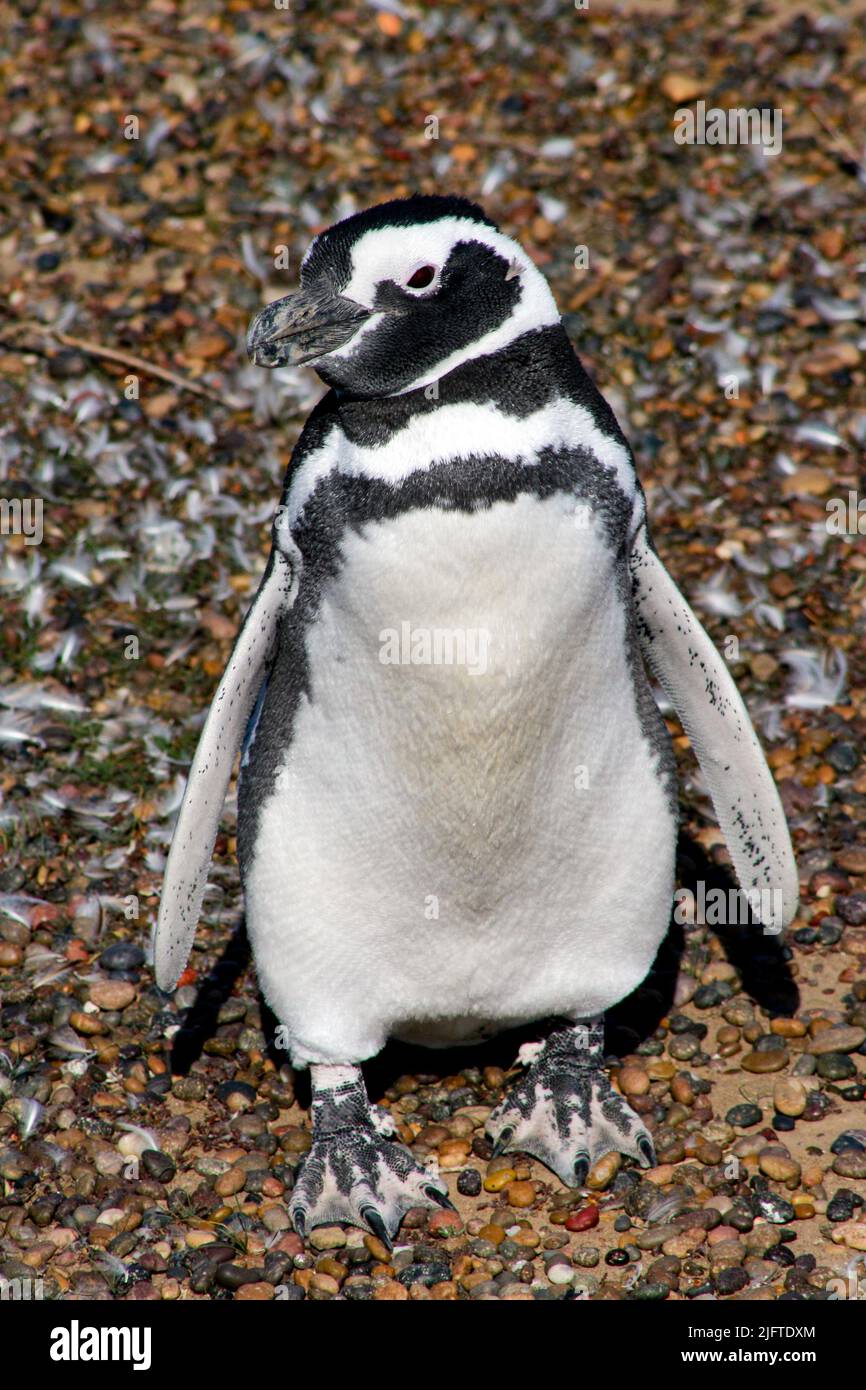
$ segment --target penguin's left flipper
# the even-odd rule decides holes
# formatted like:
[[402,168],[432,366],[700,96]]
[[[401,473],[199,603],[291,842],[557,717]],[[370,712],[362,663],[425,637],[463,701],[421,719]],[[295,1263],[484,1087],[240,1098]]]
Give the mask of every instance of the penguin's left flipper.
[[746,892],[755,915],[767,931],[778,932],[790,923],[797,911],[799,890],[798,875],[787,825],[778,792],[743,702],[720,655],[651,546],[645,525],[641,525],[633,544],[630,559],[638,634],[643,656],[671,700],[701,766],[742,889]]
[[494,1155],[518,1151],[530,1153],[558,1175],[567,1187],[583,1186],[591,1166],[607,1153],[616,1152],[635,1159],[643,1168],[655,1166],[655,1155],[651,1136],[640,1118],[614,1089],[603,1068],[603,1018],[554,1030],[535,1054],[524,1076],[515,1082],[488,1118],[485,1134],[494,1145]]
[[250,607],[204,725],[190,771],[167,862],[153,947],[154,966],[157,985],[164,990],[173,990],[189,956],[206,887],[210,861],[234,761],[261,686],[274,647],[279,617],[291,607],[297,588],[296,567],[276,544],[256,596]]

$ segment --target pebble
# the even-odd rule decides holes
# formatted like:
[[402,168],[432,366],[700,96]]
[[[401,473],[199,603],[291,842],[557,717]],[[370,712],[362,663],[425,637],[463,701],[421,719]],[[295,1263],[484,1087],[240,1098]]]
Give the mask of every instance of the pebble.
[[536,1185],[530,1181],[513,1181],[505,1188],[505,1197],[510,1206],[518,1208],[525,1208],[531,1206],[536,1199]]
[[788,1077],[775,1082],[773,1090],[773,1101],[777,1111],[781,1114],[790,1117],[800,1117],[806,1109],[806,1089],[798,1079]]
[[740,1264],[720,1269],[713,1275],[713,1287],[720,1296],[729,1296],[745,1289],[750,1283],[749,1273]]
[[827,1207],[826,1214],[828,1221],[835,1223],[846,1221],[852,1218],[856,1204],[856,1194],[847,1189],[839,1189],[829,1201]]
[[843,1244],[849,1248],[859,1251],[866,1251],[866,1223],[852,1220],[846,1220],[835,1226],[831,1238],[834,1243]]
[[626,1066],[619,1071],[618,1080],[620,1088],[624,1094],[631,1096],[644,1096],[650,1089],[650,1079],[648,1073],[642,1068],[634,1066]]
[[98,961],[101,968],[110,972],[122,972],[136,970],[143,966],[145,962],[145,954],[140,946],[127,942],[122,942],[111,945],[102,952]]
[[141,1165],[147,1176],[161,1183],[170,1183],[175,1176],[176,1172],[176,1165],[169,1155],[159,1150],[147,1149],[141,1153]]
[[610,1152],[597,1161],[590,1170],[586,1179],[586,1186],[593,1191],[601,1191],[608,1187],[619,1171],[622,1165],[622,1155],[617,1152]]
[[290,1219],[287,1212],[281,1207],[273,1205],[265,1207],[261,1214],[262,1223],[269,1232],[288,1231],[290,1227]]
[[323,1251],[341,1248],[345,1246],[347,1242],[346,1232],[339,1226],[321,1226],[313,1229],[309,1234],[308,1242],[314,1250]]
[[605,1256],[605,1263],[611,1266],[621,1266],[629,1263],[629,1256],[626,1250],[622,1249],[610,1249]]
[[439,1145],[438,1154],[439,1167],[442,1171],[456,1171],[462,1169],[471,1151],[471,1144],[465,1139],[450,1138]]
[[832,1171],[840,1176],[855,1179],[866,1179],[866,1151],[851,1149],[837,1155],[832,1166]]
[[740,1065],[742,1069],[755,1074],[765,1074],[782,1070],[788,1064],[789,1054],[785,1049],[774,1048],[763,1050],[755,1050],[745,1055],[741,1060]]
[[214,1191],[221,1197],[234,1196],[242,1190],[246,1181],[246,1172],[238,1167],[234,1167],[219,1175],[214,1182]]
[[847,1130],[840,1133],[830,1146],[830,1151],[835,1154],[850,1150],[866,1151],[866,1130]]
[[565,1229],[572,1232],[580,1232],[592,1229],[599,1224],[599,1211],[597,1205],[588,1205],[571,1213],[565,1221]]
[[430,1216],[427,1225],[427,1231],[430,1236],[445,1239],[455,1236],[461,1233],[463,1229],[463,1222],[458,1213],[446,1209],[435,1212]]
[[391,1258],[390,1253],[386,1245],[377,1237],[370,1233],[365,1233],[363,1237],[363,1245],[375,1261],[387,1265]]
[[774,1181],[795,1185],[799,1183],[801,1176],[801,1168],[799,1163],[786,1154],[774,1150],[763,1152],[759,1157],[759,1165],[761,1172]]
[[486,1226],[482,1226],[477,1237],[477,1241],[487,1241],[487,1244],[493,1245],[493,1249],[492,1254],[496,1254],[496,1245],[500,1245],[505,1238],[505,1227],[496,1225],[496,1222],[488,1222]]
[[242,1284],[236,1295],[236,1301],[266,1301],[273,1300],[275,1296],[274,1286],[266,1279]]
[[779,1017],[772,1020],[770,1026],[771,1033],[786,1038],[802,1037],[806,1035],[807,1029],[805,1023],[800,1019]]
[[763,1116],[760,1107],[752,1103],[743,1103],[731,1107],[726,1113],[725,1120],[731,1125],[740,1128],[749,1128],[761,1122]]
[[699,78],[678,72],[668,72],[662,78],[660,84],[661,91],[674,105],[681,106],[692,101],[704,92],[704,84]]
[[809,1043],[809,1051],[818,1058],[830,1054],[839,1054],[857,1051],[866,1041],[866,1029],[852,1026],[842,1025],[821,1030]]
[[96,981],[90,988],[89,996],[92,1003],[105,1010],[123,1010],[136,999],[137,991],[135,985],[129,982],[117,980]]
[[856,1064],[846,1055],[835,1051],[817,1057],[816,1072],[823,1079],[833,1081],[845,1080],[857,1074]]
[[476,1168],[466,1167],[460,1173],[457,1180],[457,1187],[458,1193],[464,1196],[474,1197],[479,1195],[482,1189],[482,1180],[480,1172]]
[[673,1037],[668,1044],[669,1055],[677,1061],[691,1061],[700,1050],[700,1040],[693,1034],[688,1033]]
[[215,1276],[215,1282],[221,1287],[231,1290],[238,1290],[242,1285],[261,1282],[263,1278],[263,1270],[259,1267],[244,1267],[230,1261],[219,1263]]
[[591,1245],[579,1246],[574,1249],[572,1253],[572,1260],[574,1265],[584,1268],[591,1268],[597,1266],[600,1261],[600,1252],[598,1248]]
[[857,892],[850,895],[837,895],[835,901],[835,912],[847,925],[860,926],[866,924],[866,892]]
[[759,1212],[765,1220],[773,1224],[784,1224],[795,1219],[796,1213],[792,1203],[774,1193],[764,1192],[758,1195],[756,1201]]
[[501,1191],[516,1180],[516,1174],[512,1167],[504,1167],[488,1173],[483,1182],[484,1191],[496,1193]]
[[451,1266],[444,1261],[425,1261],[413,1262],[400,1271],[397,1278],[407,1288],[419,1282],[428,1288],[432,1286],[449,1280],[451,1275]]

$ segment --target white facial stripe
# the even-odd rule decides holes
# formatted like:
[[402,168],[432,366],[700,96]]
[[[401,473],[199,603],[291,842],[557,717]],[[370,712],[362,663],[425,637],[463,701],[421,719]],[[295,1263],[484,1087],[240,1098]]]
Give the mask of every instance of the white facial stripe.
[[[521,296],[514,310],[503,323],[465,348],[457,350],[396,394],[401,394],[428,384],[465,361],[497,351],[525,332],[559,322],[559,314],[547,282],[520,245],[492,228],[467,218],[447,217],[431,223],[422,223],[405,228],[385,227],[366,232],[352,247],[352,274],[341,294],[369,308],[373,305],[377,285],[387,279],[401,286],[420,264],[429,264],[441,270],[458,242],[475,241],[494,250],[519,272]],[[370,326],[380,321],[378,317],[363,325],[343,347],[330,355],[339,359],[352,358]]]
[[352,273],[341,294],[369,308],[373,306],[377,284],[388,279],[401,286],[419,265],[429,264],[440,270],[444,266],[454,246],[461,241],[474,241],[490,247],[509,261],[517,249],[525,260],[524,252],[503,235],[468,218],[445,217],[436,221],[415,224],[405,227],[382,227],[364,233],[351,247]]
[[382,312],[375,312],[369,319],[365,320],[347,342],[340,347],[327,354],[328,360],[348,359],[355,355],[364,337],[375,330],[386,315]]
[[319,449],[306,460],[293,481],[287,500],[288,521],[293,526],[319,481],[335,471],[352,476],[366,476],[397,484],[415,471],[443,462],[494,454],[516,459],[529,466],[539,463],[541,449],[583,446],[591,451],[614,475],[627,497],[635,497],[635,477],[632,462],[624,446],[598,428],[588,410],[572,402],[558,400],[521,419],[501,413],[490,403],[461,402],[414,416],[405,427],[383,446],[365,447],[350,442],[336,426]]

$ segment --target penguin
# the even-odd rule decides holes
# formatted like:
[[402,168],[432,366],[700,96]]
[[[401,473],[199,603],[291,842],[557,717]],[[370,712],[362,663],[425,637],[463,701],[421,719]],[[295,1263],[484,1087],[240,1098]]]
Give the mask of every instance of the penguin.
[[629,443],[571,346],[547,282],[526,252],[469,200],[414,194],[349,216],[315,237],[300,266],[300,290],[261,309],[248,328],[248,356],[262,368],[309,363],[329,389],[310,414],[292,455],[274,522],[271,556],[202,730],[168,857],[153,950],[157,985],[173,989],[191,949],[223,801],[239,747],[238,850],[248,931],[261,987],[287,1038],[292,1066],[311,1070],[313,1144],[298,1173],[289,1208],[298,1233],[335,1221],[367,1228],[389,1245],[409,1207],[450,1205],[445,1182],[396,1141],[390,1116],[369,1101],[360,1067],[393,1038],[433,1047],[476,1042],[508,1029],[552,1023],[543,1040],[520,1049],[523,1073],[488,1119],[493,1152],[528,1151],[574,1188],[601,1155],[616,1150],[646,1168],[656,1163],[651,1134],[604,1071],[604,1013],[642,982],[668,929],[674,887],[678,797],[672,746],[649,683],[654,674],[672,703],[698,757],[739,881],[765,931],[778,932],[795,916],[799,881],[781,803],[744,704],[720,656],[655,552]]

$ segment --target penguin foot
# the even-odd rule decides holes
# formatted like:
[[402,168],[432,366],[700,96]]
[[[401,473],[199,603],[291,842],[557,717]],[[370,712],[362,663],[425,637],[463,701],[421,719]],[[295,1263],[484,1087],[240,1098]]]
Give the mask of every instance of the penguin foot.
[[407,1211],[416,1207],[452,1207],[446,1188],[440,1179],[419,1166],[405,1146],[383,1139],[371,1128],[335,1134],[316,1139],[304,1162],[293,1192],[289,1209],[296,1232],[303,1238],[316,1225],[346,1223],[369,1230],[389,1248]]
[[621,1095],[615,1092],[601,1065],[603,1054],[603,1023],[597,1022],[558,1030],[549,1037],[523,1076],[491,1114],[485,1130],[494,1147],[494,1155],[516,1150],[531,1154],[556,1173],[567,1187],[583,1186],[590,1167],[607,1152],[615,1151],[636,1159],[642,1167],[655,1166],[655,1152],[649,1132]]
[[311,1067],[313,1086],[313,1145],[299,1169],[289,1208],[296,1231],[303,1239],[311,1229],[322,1224],[347,1223],[369,1230],[389,1248],[404,1216],[413,1207],[452,1207],[445,1184],[415,1161],[407,1147],[386,1137],[396,1131],[388,1113],[370,1105],[359,1067]]

